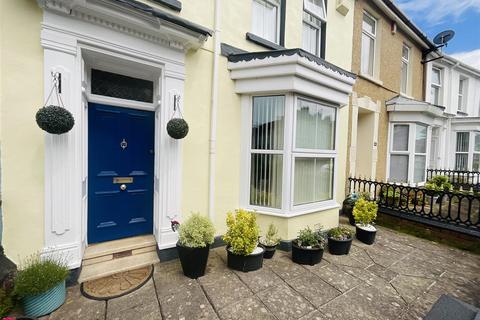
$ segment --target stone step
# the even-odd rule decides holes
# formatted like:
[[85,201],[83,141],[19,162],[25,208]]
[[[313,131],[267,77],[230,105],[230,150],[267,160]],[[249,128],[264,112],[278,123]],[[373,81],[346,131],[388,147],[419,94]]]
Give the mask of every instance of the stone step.
[[159,259],[156,251],[157,250],[153,251],[131,255],[126,257],[118,258],[106,261],[88,265],[83,265],[78,281],[80,283],[87,281],[93,280],[108,276],[116,273],[123,272],[131,270],[153,264],[158,263]]
[[127,251],[132,250],[132,251],[148,247],[156,246],[156,242],[153,235],[143,235],[145,236],[140,236],[105,242],[88,246],[85,251],[83,259],[84,261],[97,258],[100,262],[111,259],[104,258],[106,257],[118,253]]

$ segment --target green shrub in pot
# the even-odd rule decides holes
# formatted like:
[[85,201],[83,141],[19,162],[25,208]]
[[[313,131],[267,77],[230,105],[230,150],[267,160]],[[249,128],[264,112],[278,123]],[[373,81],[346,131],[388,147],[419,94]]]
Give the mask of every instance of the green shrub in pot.
[[272,258],[275,252],[277,246],[280,242],[281,238],[278,235],[278,228],[272,223],[270,223],[268,227],[267,231],[264,236],[260,238],[259,242],[263,246],[265,250],[264,254],[264,258],[268,259]]
[[226,221],[227,227],[227,232],[224,234],[223,239],[227,245],[227,263],[230,268],[237,270],[246,272],[260,269],[263,265],[263,257],[264,249],[258,246],[258,242],[260,230],[256,221],[256,217],[254,213],[241,209],[237,209],[235,214],[231,212],[227,213],[227,217]]
[[373,225],[373,223],[377,216],[378,207],[377,203],[363,199],[360,199],[355,205],[353,212],[354,217],[356,222],[356,233],[357,239],[364,243],[369,244],[373,244],[374,242],[377,230]]
[[24,311],[27,316],[39,317],[50,313],[59,307],[64,303],[66,295],[65,285],[65,281],[69,274],[69,270],[64,259],[49,256],[41,258],[39,254],[34,254],[21,264],[20,270],[18,272],[15,279],[14,293],[21,298]]
[[316,229],[312,229],[309,227],[299,230],[297,238],[292,241],[292,261],[296,263],[301,264],[314,265],[320,262],[322,258],[326,241],[326,236],[320,225]]
[[328,245],[330,253],[336,255],[343,255],[348,254],[350,249],[353,238],[354,232],[349,228],[340,226],[330,229],[328,232]]
[[208,259],[210,246],[214,241],[215,228],[209,218],[198,213],[194,213],[187,218],[178,228],[179,238],[177,245],[177,249],[184,274],[188,277],[195,279],[204,275]]

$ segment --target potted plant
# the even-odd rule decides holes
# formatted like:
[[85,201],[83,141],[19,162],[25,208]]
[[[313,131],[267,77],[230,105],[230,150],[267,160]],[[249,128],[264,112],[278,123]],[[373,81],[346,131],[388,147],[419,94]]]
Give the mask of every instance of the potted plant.
[[299,264],[312,265],[318,264],[322,258],[326,241],[325,233],[321,229],[320,225],[317,229],[313,230],[309,227],[307,227],[299,231],[297,238],[292,241],[292,261]]
[[426,190],[426,194],[432,198],[433,198],[433,202],[427,201],[427,203],[437,203],[440,195],[444,192],[450,192],[452,189],[452,185],[449,181],[449,178],[446,176],[435,176],[430,179],[430,180],[426,182],[424,187]]
[[260,269],[263,265],[263,257],[264,249],[258,245],[259,231],[259,227],[257,223],[255,214],[238,208],[234,214],[230,212],[227,215],[226,224],[227,222],[227,231],[222,238],[227,243],[227,264],[229,268],[240,271],[247,272]]
[[346,227],[340,226],[339,227],[333,228],[328,231],[328,244],[329,252],[334,255],[344,255],[348,254],[350,249],[353,238],[354,232],[350,229]]
[[356,222],[356,236],[358,240],[366,244],[370,245],[374,243],[377,230],[372,224],[376,218],[378,209],[378,205],[374,202],[365,199],[361,199],[357,201],[353,210],[353,214]]
[[270,223],[270,224],[266,233],[265,236],[261,237],[259,241],[265,251],[264,252],[264,256],[262,256],[266,259],[270,259],[274,256],[276,249],[276,248],[279,243],[281,239],[278,236],[278,230],[273,223]]
[[198,213],[193,213],[186,221],[179,225],[178,224],[179,239],[176,245],[179,257],[182,267],[184,275],[190,278],[195,279],[204,275],[208,259],[210,246],[214,241],[214,227],[212,223],[208,218],[203,216]]
[[358,199],[359,198],[357,193],[353,192],[346,197],[342,204],[342,213],[348,217],[350,225],[355,225],[355,221],[352,214],[355,203]]
[[46,315],[52,312],[61,306],[65,301],[66,294],[65,281],[69,274],[69,270],[64,260],[49,256],[42,259],[38,253],[28,258],[16,275],[14,287],[14,292],[21,300],[24,312],[27,316],[34,317],[38,317]]

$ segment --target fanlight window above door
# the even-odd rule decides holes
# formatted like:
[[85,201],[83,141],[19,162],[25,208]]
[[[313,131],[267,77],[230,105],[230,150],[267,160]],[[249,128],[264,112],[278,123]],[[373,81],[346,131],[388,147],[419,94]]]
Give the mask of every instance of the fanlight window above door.
[[141,79],[95,69],[91,69],[91,92],[92,94],[137,101],[149,103],[153,103],[154,82],[152,81]]

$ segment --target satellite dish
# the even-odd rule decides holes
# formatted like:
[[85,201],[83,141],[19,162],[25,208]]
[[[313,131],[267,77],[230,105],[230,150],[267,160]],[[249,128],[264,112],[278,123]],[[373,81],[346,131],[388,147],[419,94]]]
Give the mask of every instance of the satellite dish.
[[447,30],[442,32],[441,32],[434,37],[433,42],[439,46],[442,46],[447,45],[448,42],[454,37],[455,33],[453,30]]

